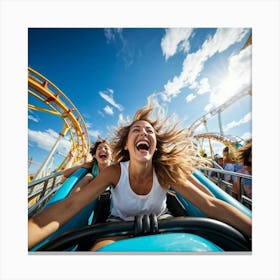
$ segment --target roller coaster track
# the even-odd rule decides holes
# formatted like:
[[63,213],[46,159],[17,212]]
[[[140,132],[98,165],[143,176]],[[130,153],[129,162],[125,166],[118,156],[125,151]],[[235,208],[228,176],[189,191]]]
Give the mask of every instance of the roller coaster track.
[[[211,142],[210,140],[214,140],[224,144],[224,145],[229,146],[240,144],[245,141],[244,140],[236,136],[228,135],[224,135],[221,128],[222,126],[221,122],[220,113],[235,102],[239,100],[241,98],[247,95],[252,95],[251,87],[250,87],[245,90],[233,96],[225,102],[219,106],[204,115],[191,124],[188,128],[188,134],[197,140],[204,139],[208,139],[209,143],[209,147],[211,156],[213,159],[214,154]],[[195,129],[201,125],[201,124],[205,124],[206,128],[207,130],[207,128],[206,124],[208,119],[212,118],[215,114],[219,114],[219,119],[220,133],[214,132],[208,132],[200,134],[194,135]]]
[[207,113],[202,116],[195,121],[190,125],[188,129],[188,133],[191,135],[193,135],[197,127],[198,127],[203,123],[207,121],[207,120],[211,118],[215,115],[221,112],[238,100],[243,97],[247,95],[252,95],[251,87],[250,87],[245,90],[233,96],[225,102],[219,106]]
[[63,169],[70,159],[70,154],[74,155],[74,161],[78,161],[86,157],[89,151],[90,143],[87,127],[81,115],[78,110],[67,96],[55,85],[45,77],[30,67],[28,69],[28,93],[44,104],[44,108],[33,104],[28,104],[28,108],[31,110],[36,110],[58,116],[63,120],[63,127],[60,133],[60,137],[64,137],[69,131],[71,140],[71,148],[68,155],[64,159],[57,170]]
[[237,136],[229,135],[222,135],[218,133],[214,132],[209,132],[207,133],[203,133],[195,135],[194,134],[194,138],[198,140],[199,139],[203,139],[207,138],[208,139],[217,141],[222,143],[227,146],[235,145],[236,143],[240,143],[245,141],[241,138]]

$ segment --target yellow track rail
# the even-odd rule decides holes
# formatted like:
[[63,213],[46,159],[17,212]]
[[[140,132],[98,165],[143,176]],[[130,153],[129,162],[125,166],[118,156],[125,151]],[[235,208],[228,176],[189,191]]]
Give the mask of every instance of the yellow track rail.
[[87,156],[89,151],[90,143],[87,127],[81,115],[77,109],[71,101],[61,90],[45,77],[33,69],[29,67],[28,70],[28,93],[40,101],[47,105],[47,108],[31,104],[28,104],[28,108],[32,110],[36,110],[47,113],[55,115],[59,117],[63,120],[63,126],[62,131],[59,133],[64,136],[69,130],[72,144],[71,149],[68,154],[59,167],[58,170],[61,170],[66,165],[70,158],[70,153],[74,154],[74,161],[78,161],[83,158]]

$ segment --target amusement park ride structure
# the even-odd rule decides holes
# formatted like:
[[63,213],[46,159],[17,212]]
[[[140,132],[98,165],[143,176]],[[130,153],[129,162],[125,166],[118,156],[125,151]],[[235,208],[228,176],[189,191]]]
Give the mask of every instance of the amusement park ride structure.
[[[248,88],[248,89],[237,94],[233,96],[228,100],[224,103],[204,115],[191,124],[188,129],[189,129],[189,134],[194,136],[193,137],[197,140],[204,139],[208,139],[209,141],[209,146],[212,159],[213,157],[213,149],[211,144],[211,140],[217,141],[222,143],[227,146],[235,145],[245,141],[239,137],[231,135],[225,135],[222,128],[221,113],[225,109],[230,106],[241,98],[248,95],[252,95],[252,93],[251,88]],[[216,115],[217,114],[218,114],[219,126],[219,133],[209,132],[208,133],[207,124],[207,120],[211,118]],[[205,133],[194,135],[195,129],[199,127],[203,123],[207,132]]]
[[36,110],[47,113],[52,114],[61,118],[63,122],[63,126],[58,138],[42,164],[32,179],[37,179],[46,174],[44,172],[52,158],[60,142],[68,132],[70,134],[71,142],[71,148],[68,154],[61,163],[57,169],[58,171],[64,168],[70,160],[70,155],[73,154],[73,161],[79,161],[87,156],[90,146],[90,142],[87,127],[82,116],[72,102],[61,90],[45,77],[30,67],[28,69],[28,94],[34,97],[41,102],[42,106],[38,106],[33,104],[28,104],[28,109],[32,110]]

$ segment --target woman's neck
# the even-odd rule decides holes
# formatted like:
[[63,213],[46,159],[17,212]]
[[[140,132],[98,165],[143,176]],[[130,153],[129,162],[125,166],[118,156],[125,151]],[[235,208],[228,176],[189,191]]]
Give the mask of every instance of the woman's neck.
[[129,183],[131,188],[136,194],[141,195],[146,195],[151,191],[153,183],[153,169],[152,162],[143,162],[145,163],[139,162],[131,162],[130,160],[129,167]]
[[153,166],[151,161],[147,162],[136,162],[130,161],[129,164],[129,174],[135,178],[144,178],[152,175],[153,173]]

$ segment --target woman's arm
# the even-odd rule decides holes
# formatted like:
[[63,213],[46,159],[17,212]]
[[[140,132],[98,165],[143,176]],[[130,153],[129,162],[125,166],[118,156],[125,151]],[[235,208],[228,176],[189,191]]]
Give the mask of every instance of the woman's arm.
[[187,199],[197,207],[205,214],[210,218],[214,218],[232,226],[240,231],[248,237],[251,237],[252,225],[251,218],[244,214],[234,207],[227,203],[221,200],[207,194],[196,187],[190,182],[187,182],[185,186],[173,185],[174,189],[184,196]]
[[28,221],[28,248],[32,248],[32,247],[40,242],[53,233],[57,230],[68,221],[81,210],[92,201],[98,197],[109,185],[116,185],[119,179],[120,173],[120,169],[118,165],[113,165],[108,167],[98,176],[87,185],[79,192],[73,194],[67,198],[52,205],[44,210],[33,217]]
[[240,201],[241,196],[240,195],[240,177],[238,177],[233,181],[232,190],[232,196],[239,201]]
[[67,178],[71,176],[74,172],[80,168],[87,168],[87,169],[91,167],[92,165],[92,163],[91,162],[87,162],[85,163],[71,167],[65,170],[64,169],[63,176]]
[[188,178],[189,181],[195,186],[205,193],[211,196],[215,196],[201,183],[200,182],[200,181],[193,176],[195,175],[190,175]]

